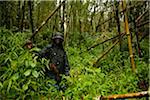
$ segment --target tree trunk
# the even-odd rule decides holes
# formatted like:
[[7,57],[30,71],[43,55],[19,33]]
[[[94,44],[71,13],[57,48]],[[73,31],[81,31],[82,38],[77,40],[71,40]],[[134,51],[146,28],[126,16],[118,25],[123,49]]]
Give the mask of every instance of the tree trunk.
[[63,26],[64,38],[64,44],[66,48],[67,42],[67,18],[66,9],[66,5],[64,5],[68,2],[66,0],[65,3],[63,5],[63,20],[64,18]]
[[117,28],[119,36],[119,39],[120,51],[122,51],[121,47],[122,49],[121,43],[122,45],[121,40],[121,32],[120,27],[119,14],[119,7],[118,9],[119,5],[119,2],[115,1],[116,14],[116,18],[115,16],[117,24]]
[[[138,54],[141,59],[142,55],[140,45],[139,40],[137,27],[136,23],[136,19],[134,15],[134,30],[136,38],[137,48]],[[135,9],[133,10],[135,11]],[[137,12],[133,12],[135,13]]]
[[33,34],[34,33],[34,29],[33,18],[32,19],[33,15],[32,13],[33,9],[33,3],[34,5],[33,1],[28,1],[29,13],[30,21],[30,25],[32,33]]
[[16,19],[17,21],[17,26],[20,32],[20,16],[21,18],[20,13],[20,1],[18,1],[18,2],[17,15]]
[[22,7],[22,17],[21,22],[21,26],[20,29],[21,27],[21,32],[23,32],[24,27],[24,23],[25,11],[25,2],[24,0]]
[[[128,20],[127,14],[126,10],[124,12],[124,17],[125,21],[124,19],[125,27],[125,31],[127,35],[128,41],[128,45],[130,56],[130,58],[132,70],[135,74],[135,65],[133,53],[132,49],[132,45],[130,33],[129,29]],[[126,9],[126,1],[122,1],[123,5],[123,9],[125,9]]]

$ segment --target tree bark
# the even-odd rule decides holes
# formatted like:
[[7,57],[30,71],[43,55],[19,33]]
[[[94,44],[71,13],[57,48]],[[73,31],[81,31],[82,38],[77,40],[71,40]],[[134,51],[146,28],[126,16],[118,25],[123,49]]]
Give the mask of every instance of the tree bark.
[[149,92],[147,91],[141,91],[143,92],[133,93],[123,94],[119,94],[108,96],[101,96],[100,95],[99,100],[111,100],[118,99],[131,98],[145,97],[148,97],[149,96]]
[[22,17],[21,22],[21,26],[20,29],[21,27],[21,32],[23,32],[24,27],[24,23],[25,11],[25,2],[24,0],[22,7]]
[[128,42],[128,46],[130,55],[130,58],[132,70],[135,74],[135,66],[134,57],[132,49],[132,45],[130,33],[129,29],[128,20],[126,9],[126,1],[122,1],[123,6],[123,10],[125,10],[124,13],[124,21],[125,27],[125,31],[127,35]]
[[18,2],[17,15],[16,19],[17,21],[17,25],[20,32],[20,16],[21,18],[20,13],[20,0]]
[[[141,59],[142,55],[139,41],[138,32],[136,21],[139,21],[137,20],[136,19],[134,15],[134,30],[136,38],[137,48],[138,54]],[[137,11],[135,9],[134,9],[134,11]],[[137,12],[135,12],[133,12],[135,13]],[[138,18],[139,20],[139,17]]]
[[119,2],[115,1],[115,4],[116,8],[115,6],[116,10],[116,14],[115,12],[116,16],[117,28],[119,36],[119,39],[120,51],[122,51],[122,47],[121,43],[122,45],[121,40],[121,31],[120,27],[119,14],[119,7],[118,9],[119,5]]
[[30,24],[31,30],[33,35],[34,31],[34,27],[33,18],[32,19],[33,15],[32,13],[33,9],[33,3],[34,5],[33,1],[28,1],[29,12]]

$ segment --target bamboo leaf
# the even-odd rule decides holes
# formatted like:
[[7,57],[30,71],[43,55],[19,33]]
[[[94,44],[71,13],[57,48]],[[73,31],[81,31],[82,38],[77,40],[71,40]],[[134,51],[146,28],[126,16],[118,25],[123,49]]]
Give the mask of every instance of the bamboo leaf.
[[26,84],[25,85],[24,84],[22,88],[25,92],[28,88],[28,85]]
[[15,81],[19,78],[19,74],[17,73],[15,74],[10,78]]
[[25,71],[24,75],[27,76],[29,76],[31,72],[31,69],[27,69],[29,70]]
[[32,62],[33,63],[30,63],[32,68],[33,68],[37,65],[36,64]]
[[7,93],[9,93],[12,83],[12,80],[9,80],[8,88],[7,89]]
[[38,72],[34,70],[33,72],[32,70],[32,74],[36,79],[39,75],[39,73]]
[[0,88],[3,88],[3,85],[1,81],[0,84]]
[[11,68],[14,70],[16,70],[17,66],[17,61],[11,61]]

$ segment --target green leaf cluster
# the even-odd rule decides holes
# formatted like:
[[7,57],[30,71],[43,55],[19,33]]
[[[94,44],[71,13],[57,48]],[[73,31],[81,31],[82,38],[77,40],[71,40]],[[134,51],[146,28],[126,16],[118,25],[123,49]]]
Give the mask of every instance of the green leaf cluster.
[[70,70],[70,76],[62,76],[62,80],[61,85],[66,87],[65,91],[58,91],[54,85],[56,82],[45,75],[45,67],[49,67],[48,66],[49,61],[45,59],[39,59],[35,56],[34,51],[39,51],[39,48],[35,48],[28,50],[22,46],[27,38],[27,33],[13,33],[5,29],[0,29],[0,42],[1,40],[0,51],[0,99],[46,99],[59,100],[63,98],[66,100],[70,100],[72,99],[78,100],[80,99],[91,100],[96,97],[101,95],[124,94],[122,93],[137,92],[142,90],[138,85],[139,80],[144,80],[148,81],[148,65],[136,56],[135,55],[135,60],[137,69],[135,75],[132,71],[130,67],[130,60],[129,55],[127,51],[123,52],[119,52],[118,48],[114,48],[114,50],[109,53],[106,57],[99,62],[97,67],[93,67],[93,62],[97,57],[98,54],[102,52],[102,47],[100,46],[88,52],[83,52],[82,54],[79,52],[86,50],[86,46],[90,46],[93,42],[94,37],[90,37],[87,33],[85,36],[90,41],[83,41],[79,45],[75,45],[76,41],[72,41],[72,46],[70,45],[66,48],[71,69]]

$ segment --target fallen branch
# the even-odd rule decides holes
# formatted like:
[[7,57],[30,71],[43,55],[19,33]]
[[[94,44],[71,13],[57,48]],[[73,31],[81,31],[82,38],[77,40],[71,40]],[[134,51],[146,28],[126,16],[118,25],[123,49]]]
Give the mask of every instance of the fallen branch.
[[147,91],[142,91],[144,92],[133,93],[123,94],[119,94],[108,96],[102,96],[98,97],[98,100],[105,100],[110,99],[108,100],[119,99],[128,98],[132,98],[145,97],[149,97],[149,92]]

